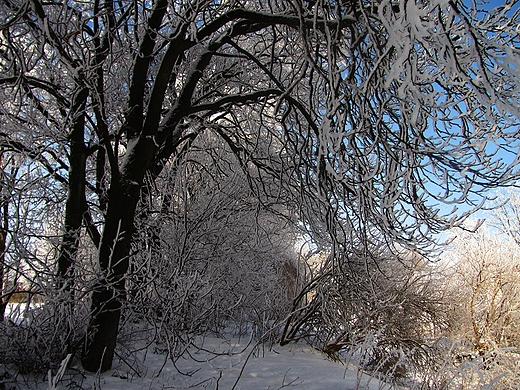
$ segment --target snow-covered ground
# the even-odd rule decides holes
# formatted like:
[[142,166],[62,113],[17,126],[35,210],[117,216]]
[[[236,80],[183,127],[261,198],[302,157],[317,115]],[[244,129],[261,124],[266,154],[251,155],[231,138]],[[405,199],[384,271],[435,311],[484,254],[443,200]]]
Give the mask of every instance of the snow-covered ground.
[[[378,389],[390,389],[388,385],[379,382],[375,379],[364,376],[354,368],[347,369],[344,365],[327,360],[321,353],[304,344],[271,347],[261,346],[255,348],[244,341],[206,338],[202,349],[192,348],[189,354],[177,361],[176,368],[164,355],[151,353],[149,349],[139,362],[133,361],[131,368],[119,359],[113,369],[101,375],[92,375],[78,372],[74,375],[66,374],[57,385],[57,389],[79,388],[86,389],[140,390],[145,389],[240,389],[246,390],[287,389],[331,390]],[[31,385],[41,389],[52,389],[48,381]]]
[[[205,337],[197,340],[187,353],[174,364],[152,344],[146,349],[127,358],[115,357],[113,369],[101,374],[88,374],[71,362],[71,369],[61,373],[57,370],[51,372],[49,377],[10,374],[4,385],[6,389],[39,389],[53,390],[57,389],[128,390],[155,389],[213,389],[228,390],[235,389],[254,390],[279,389],[354,390],[391,389],[389,385],[365,375],[353,365],[347,368],[344,364],[331,361],[323,354],[304,343],[292,344],[284,346],[256,345],[249,339],[226,339],[214,337]],[[28,321],[27,309],[35,309],[20,305],[8,305],[7,316],[14,322],[20,324]],[[1,379],[0,389],[4,388]]]

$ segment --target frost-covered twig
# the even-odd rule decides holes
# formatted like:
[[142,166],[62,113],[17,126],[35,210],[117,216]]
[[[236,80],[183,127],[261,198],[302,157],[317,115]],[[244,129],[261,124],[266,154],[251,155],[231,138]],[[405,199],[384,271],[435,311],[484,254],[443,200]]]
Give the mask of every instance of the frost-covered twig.
[[52,376],[52,372],[50,369],[48,372],[48,390],[57,390],[59,381],[62,379],[64,375],[72,355],[70,352],[62,361],[60,366],[55,376],[53,378]]

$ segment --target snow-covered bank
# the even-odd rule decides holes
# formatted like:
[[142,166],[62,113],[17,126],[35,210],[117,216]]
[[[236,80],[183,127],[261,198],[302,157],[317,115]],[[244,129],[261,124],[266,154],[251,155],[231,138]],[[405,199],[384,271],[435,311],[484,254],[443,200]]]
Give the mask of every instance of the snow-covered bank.
[[[112,389],[116,390],[167,389],[240,389],[247,390],[286,389],[324,390],[385,389],[391,387],[365,376],[362,377],[355,369],[348,369],[343,365],[328,360],[319,352],[306,345],[298,344],[294,345],[253,348],[243,341],[214,338],[205,338],[203,349],[192,348],[189,354],[177,361],[176,367],[163,355],[154,353],[149,349],[139,362],[132,362],[130,367],[119,359],[113,369],[101,375],[93,375],[75,371],[75,375],[67,374],[58,384],[57,389]],[[49,389],[49,382],[42,379],[39,383],[27,383],[25,388]]]

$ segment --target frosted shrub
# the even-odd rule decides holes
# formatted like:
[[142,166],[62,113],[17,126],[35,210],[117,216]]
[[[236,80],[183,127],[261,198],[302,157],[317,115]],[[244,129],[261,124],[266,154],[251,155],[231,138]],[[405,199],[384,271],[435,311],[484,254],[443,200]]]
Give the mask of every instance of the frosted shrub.
[[3,364],[15,368],[17,372],[22,373],[38,372],[43,373],[59,364],[70,351],[76,352],[81,348],[84,335],[86,313],[85,308],[80,306],[74,309],[73,313],[64,310],[67,306],[58,301],[45,301],[36,305],[19,304],[12,305],[11,312],[4,321],[0,323],[0,357]]
[[[142,205],[135,231],[130,271],[126,281],[128,300],[125,304],[126,317],[147,322],[155,340],[173,356],[180,356],[194,335],[209,333],[223,335],[240,335],[254,333],[258,337],[274,340],[282,322],[289,315],[292,300],[301,285],[299,265],[293,252],[294,226],[282,216],[289,211],[279,205],[263,208],[262,203],[270,198],[269,194],[260,199],[256,197],[247,180],[246,174],[233,168],[236,158],[227,145],[209,131],[200,135],[195,144],[198,153],[189,153],[177,167],[168,167],[157,180],[162,195]],[[278,183],[269,180],[264,183],[276,191]]]
[[[303,297],[300,311],[289,320],[284,337],[289,338],[305,338],[333,358],[343,360],[346,354],[357,361],[364,370],[396,380],[414,376],[416,371],[425,370],[436,358],[436,351],[430,345],[448,326],[448,321],[444,298],[437,282],[441,275],[436,272],[420,257],[413,256],[403,257],[398,261],[389,254],[383,251],[373,257],[360,257],[352,254],[342,273],[331,269],[318,277],[307,294],[308,303],[304,306]],[[328,261],[335,261],[329,256]]]

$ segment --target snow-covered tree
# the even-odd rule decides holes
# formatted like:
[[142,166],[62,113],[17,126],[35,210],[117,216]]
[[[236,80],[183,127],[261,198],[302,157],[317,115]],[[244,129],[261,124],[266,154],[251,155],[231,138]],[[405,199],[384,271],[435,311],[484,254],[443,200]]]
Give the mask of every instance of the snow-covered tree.
[[482,355],[497,348],[512,347],[518,348],[520,344],[518,336],[518,318],[520,314],[520,301],[518,297],[518,282],[520,278],[519,267],[520,261],[519,252],[515,245],[502,236],[482,230],[472,235],[467,233],[459,235],[456,242],[457,265],[453,288],[458,290],[460,295],[454,310],[464,317],[460,325],[462,334],[478,354]]
[[[74,295],[75,272],[85,259],[79,256],[82,228],[98,251],[91,280],[91,304],[83,364],[90,371],[105,370],[111,367],[126,290],[137,211],[144,194],[154,194],[154,184],[168,165],[174,165],[207,129],[213,129],[250,173],[253,192],[296,206],[301,226],[321,244],[331,248],[331,268],[342,271],[352,249],[367,248],[374,237],[386,239],[390,247],[427,247],[433,234],[460,223],[463,216],[439,212],[438,202],[480,204],[484,190],[507,183],[517,177],[519,74],[518,8],[513,0],[485,12],[462,1],[259,1],[120,1],[42,2],[38,0],[5,0],[0,4],[1,124],[0,144],[5,150],[25,155],[41,167],[42,175],[66,191],[56,285],[65,294]],[[278,179],[279,195],[270,194],[267,177]],[[266,137],[261,149],[256,141],[259,136]]]
[[449,306],[450,326],[446,335],[448,341],[446,353],[452,360],[448,365],[453,364],[456,368],[450,375],[454,377],[465,376],[490,382],[493,378],[498,378],[496,388],[510,388],[518,382],[517,364],[520,344],[518,323],[520,314],[519,283],[520,279],[520,253],[513,239],[496,230],[491,230],[485,225],[473,233],[457,230],[457,236],[450,245],[451,249],[445,253],[445,262],[449,267],[445,280],[444,288],[453,298],[445,303]]

